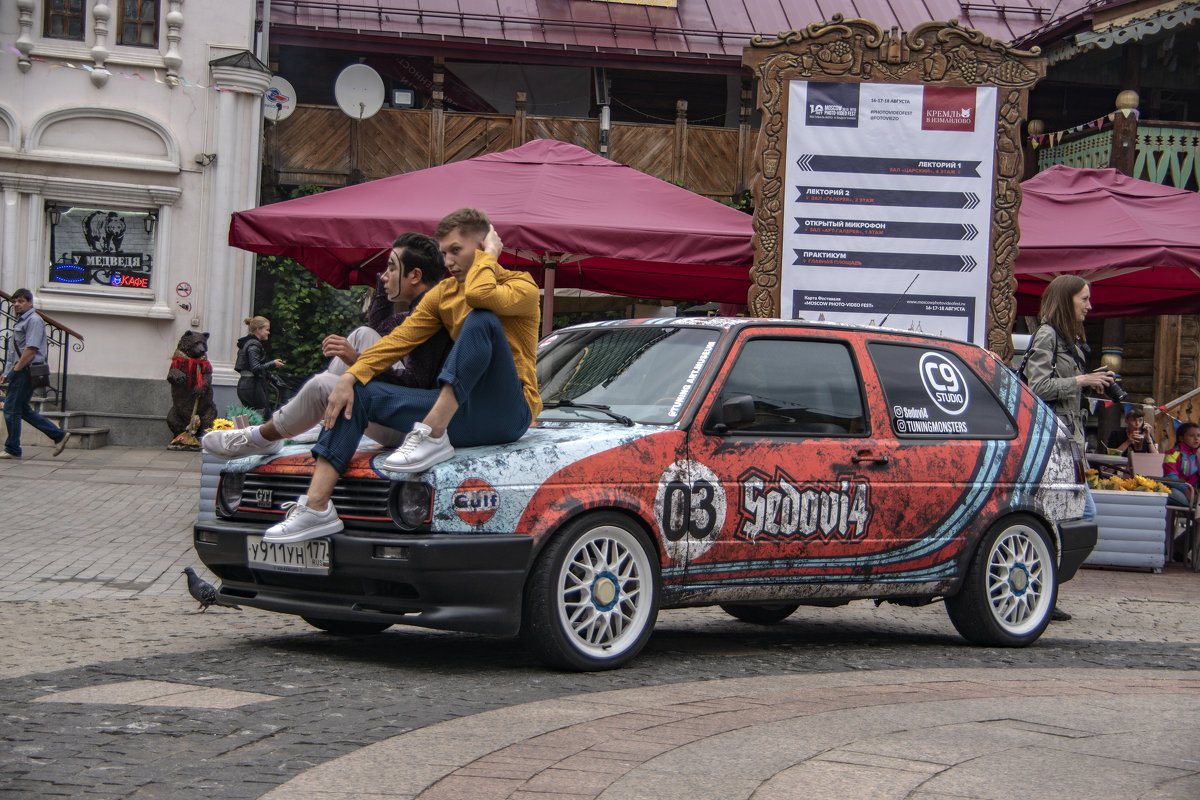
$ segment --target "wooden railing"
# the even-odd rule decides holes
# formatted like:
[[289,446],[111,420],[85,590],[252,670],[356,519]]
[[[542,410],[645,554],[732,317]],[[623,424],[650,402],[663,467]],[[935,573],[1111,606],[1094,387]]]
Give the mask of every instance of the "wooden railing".
[[[1200,123],[1141,121],[1137,124],[1136,147],[1133,176],[1140,179],[1194,191],[1200,191]],[[1097,131],[1090,130],[1065,137],[1062,142],[1052,147],[1039,148],[1036,159],[1040,170],[1057,164],[1085,168],[1104,168],[1109,166],[1112,147],[1112,127],[1107,127]]]
[[[80,352],[84,347],[83,337],[43,312],[36,311],[46,325],[48,352],[44,354],[51,368],[50,385],[44,392],[58,407],[61,412],[66,410],[69,357],[71,351]],[[14,332],[17,316],[12,305],[12,296],[0,290],[0,359],[7,359],[8,343]],[[3,370],[6,374],[11,365],[4,363]]]

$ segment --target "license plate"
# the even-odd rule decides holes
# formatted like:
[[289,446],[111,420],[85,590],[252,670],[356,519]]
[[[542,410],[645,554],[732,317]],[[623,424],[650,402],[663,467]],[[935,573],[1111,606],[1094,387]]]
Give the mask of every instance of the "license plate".
[[294,543],[276,543],[264,542],[262,536],[251,535],[246,538],[247,561],[250,568],[281,572],[321,575],[328,575],[330,571],[330,539],[315,539]]

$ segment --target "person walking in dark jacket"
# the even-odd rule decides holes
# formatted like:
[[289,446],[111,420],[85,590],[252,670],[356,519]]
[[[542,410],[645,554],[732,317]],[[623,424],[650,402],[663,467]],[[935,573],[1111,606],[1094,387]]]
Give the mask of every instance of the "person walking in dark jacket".
[[265,420],[270,416],[270,403],[268,395],[268,383],[271,372],[285,363],[280,359],[269,359],[264,344],[270,336],[270,321],[261,315],[243,320],[248,330],[247,334],[238,340],[238,354],[235,364],[235,369],[240,376],[237,388],[238,399],[244,405],[259,412]]

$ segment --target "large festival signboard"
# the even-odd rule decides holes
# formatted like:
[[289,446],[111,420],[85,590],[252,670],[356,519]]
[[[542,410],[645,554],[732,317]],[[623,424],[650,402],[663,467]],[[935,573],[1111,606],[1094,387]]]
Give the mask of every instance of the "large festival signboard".
[[1019,127],[1027,106],[1029,88],[1044,75],[1045,63],[1035,52],[1018,51],[954,23],[926,23],[909,32],[883,31],[869,21],[835,19],[779,35],[775,40],[754,39],[742,58],[759,79],[759,103],[763,116],[757,152],[754,225],[755,257],[749,303],[752,314],[873,325],[939,334],[984,345],[1006,358],[1011,355],[1011,331],[1015,308],[1015,283],[1012,270],[1018,237],[1017,219],[1023,163]]

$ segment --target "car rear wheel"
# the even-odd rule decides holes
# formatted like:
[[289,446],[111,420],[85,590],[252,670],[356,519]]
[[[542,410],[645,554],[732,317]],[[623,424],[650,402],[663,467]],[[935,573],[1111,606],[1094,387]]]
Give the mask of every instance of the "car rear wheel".
[[316,628],[332,634],[348,636],[365,635],[372,635],[380,633],[391,627],[391,623],[382,623],[351,621],[336,619],[303,616],[304,621]]
[[964,583],[959,593],[946,599],[946,607],[953,625],[970,642],[981,645],[1018,647],[1029,645],[1041,635],[1049,621],[1057,596],[1056,559],[1048,536],[1040,524],[1027,517],[1012,517],[997,524],[985,536],[972,560]]
[[615,669],[634,657],[646,644],[656,621],[659,598],[659,571],[657,554],[646,537],[630,520],[612,512],[583,516],[555,537],[541,554],[526,586],[521,636],[547,665],[583,671]]
[[724,612],[741,621],[756,624],[772,624],[782,621],[796,611],[798,604],[721,604],[720,607]]

